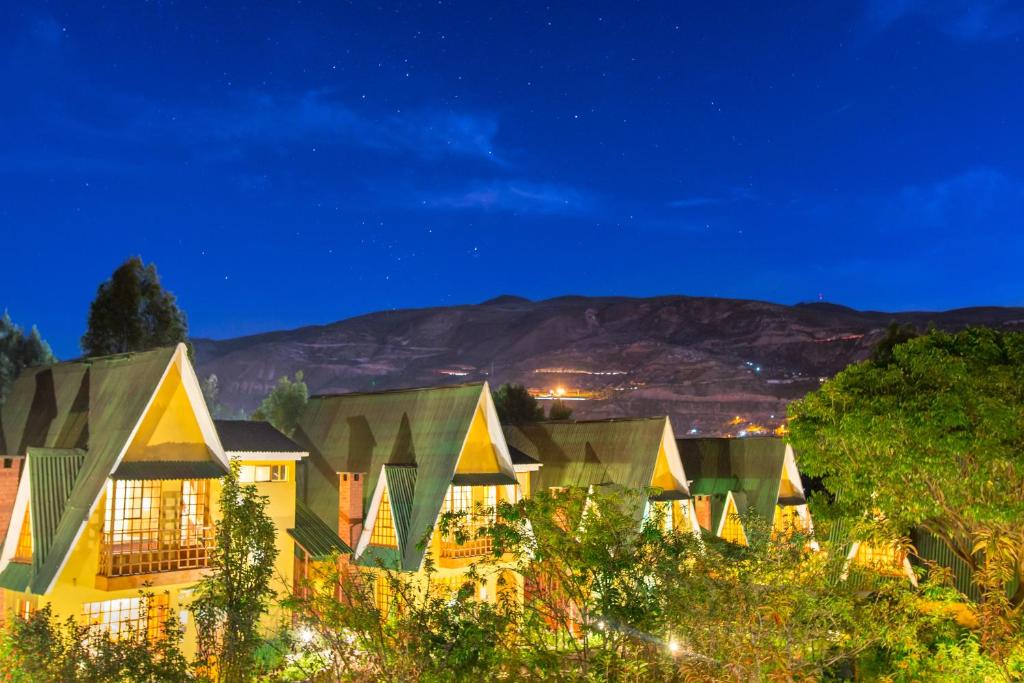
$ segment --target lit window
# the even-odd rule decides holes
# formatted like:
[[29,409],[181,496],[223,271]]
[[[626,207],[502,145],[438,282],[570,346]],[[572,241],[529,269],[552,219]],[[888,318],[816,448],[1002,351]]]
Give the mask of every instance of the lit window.
[[374,598],[375,606],[382,616],[386,616],[390,613],[395,601],[395,592],[389,576],[385,573],[381,572],[376,576],[374,588]]
[[208,480],[129,481],[108,481],[100,558],[100,574],[106,576],[122,576],[208,567],[209,553],[213,540],[213,531],[209,513],[209,484]]
[[906,557],[906,551],[895,545],[877,545],[866,542],[859,542],[854,559],[854,563],[881,573],[899,575],[903,574],[903,568]]
[[116,599],[98,602],[87,603],[82,606],[86,623],[95,633],[104,633],[115,639],[128,638],[144,638],[155,641],[162,634],[164,623],[167,619],[168,599],[166,594],[146,598],[140,597]]
[[239,479],[241,483],[263,483],[270,482],[287,481],[287,465],[241,465],[239,471]]
[[30,563],[32,560],[32,543],[30,517],[30,508],[26,508],[25,516],[22,524],[14,557],[11,560],[17,562]]
[[37,610],[36,598],[32,597],[18,596],[15,606],[15,615],[27,621]]
[[397,547],[397,540],[393,523],[390,503],[388,491],[386,485],[383,488],[381,499],[371,536],[371,545],[387,547]]
[[[483,555],[490,553],[493,546],[491,535],[478,533],[494,522],[495,518],[494,510],[497,502],[497,486],[478,487],[451,485],[445,500],[444,512],[463,515],[458,523],[468,538],[464,543],[458,543],[453,533],[442,539],[441,556],[447,558],[459,558]],[[479,504],[484,510],[474,509],[474,504]]]

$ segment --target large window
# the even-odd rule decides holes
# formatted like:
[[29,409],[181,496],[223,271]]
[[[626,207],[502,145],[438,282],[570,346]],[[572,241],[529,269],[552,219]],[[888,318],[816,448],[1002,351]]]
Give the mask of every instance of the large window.
[[380,503],[372,531],[370,544],[373,545],[393,548],[397,546],[397,538],[395,532],[388,491],[385,484],[382,494]]
[[147,481],[120,480],[108,482],[101,552],[101,576],[122,576],[208,567],[209,554],[213,540],[213,531],[209,511],[209,480]]
[[480,530],[489,526],[494,520],[494,509],[497,503],[497,486],[471,486],[451,485],[446,497],[443,512],[462,515],[459,524],[467,537],[464,543],[459,543],[454,534],[449,534],[443,537],[441,543],[441,557],[446,558],[463,558],[484,555],[490,553],[493,547],[492,540],[489,535],[477,536]]
[[155,595],[148,598],[143,597],[125,598],[83,604],[83,612],[87,625],[96,633],[105,633],[115,639],[128,638],[143,638],[154,640],[161,636],[168,611],[168,595]]
[[737,512],[735,505],[730,501],[724,513],[726,517],[721,536],[724,540],[741,545],[746,545],[747,541],[740,517]]

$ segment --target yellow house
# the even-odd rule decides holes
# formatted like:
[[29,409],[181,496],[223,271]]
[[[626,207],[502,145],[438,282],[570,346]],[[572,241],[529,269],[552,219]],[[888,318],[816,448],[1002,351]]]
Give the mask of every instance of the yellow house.
[[678,453],[671,421],[666,417],[649,418],[540,422],[519,426],[505,425],[505,435],[513,454],[520,458],[530,458],[544,466],[531,473],[532,486],[538,490],[584,487],[613,486],[635,489],[651,489],[655,491],[637,513],[638,519],[660,508],[664,514],[664,522],[668,528],[699,534],[699,530],[692,506],[686,474]]
[[813,540],[813,526],[793,448],[782,439],[773,437],[750,437],[746,438],[682,438],[678,440],[678,450],[687,473],[691,478],[691,490],[694,495],[694,505],[700,526],[708,533],[741,545],[748,544],[747,531],[743,525],[743,516],[754,513],[771,525],[773,533],[780,534],[797,531],[810,537],[809,545],[817,550],[817,542]]
[[[24,615],[46,604],[61,618],[72,616],[116,636],[130,632],[155,634],[172,614],[185,626],[185,654],[194,652],[195,632],[188,610],[191,590],[210,565],[221,478],[227,471],[229,462],[183,344],[171,348],[76,361],[25,371],[14,384],[0,416],[6,454],[26,457],[0,559],[0,585],[7,608]],[[279,461],[285,477],[294,480],[294,460],[289,456]],[[271,511],[282,526],[295,523],[285,509]],[[139,593],[143,587],[154,595],[148,606]],[[292,571],[287,561],[281,570]]]
[[[523,496],[522,481],[537,462],[513,463],[504,439],[487,383],[475,383],[445,387],[320,396],[312,396],[300,420],[294,439],[310,453],[300,476],[297,527],[291,531],[299,546],[299,566],[324,557],[333,550],[351,552],[351,561],[360,567],[396,569],[412,582],[423,581],[428,558],[437,571],[431,579],[442,589],[458,589],[465,583],[469,565],[492,552],[489,539],[473,539],[461,544],[438,530],[438,520],[445,512],[469,513]],[[521,590],[521,579],[506,571],[499,577],[488,576],[474,586],[479,599],[494,601],[500,590]],[[375,595],[378,607],[387,612],[391,603],[388,581],[381,575],[376,580]],[[492,519],[487,515],[470,514],[467,525],[470,534]]]

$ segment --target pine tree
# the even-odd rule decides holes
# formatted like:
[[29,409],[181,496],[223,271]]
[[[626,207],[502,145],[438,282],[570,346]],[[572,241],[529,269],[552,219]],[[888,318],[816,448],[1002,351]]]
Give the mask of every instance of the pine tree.
[[140,257],[136,256],[129,259],[114,272],[109,280],[101,284],[90,308],[87,330],[81,340],[81,347],[88,357],[135,351],[142,351],[183,342],[187,336],[187,324],[185,315],[178,307],[174,295],[162,287],[154,264],[145,265]]

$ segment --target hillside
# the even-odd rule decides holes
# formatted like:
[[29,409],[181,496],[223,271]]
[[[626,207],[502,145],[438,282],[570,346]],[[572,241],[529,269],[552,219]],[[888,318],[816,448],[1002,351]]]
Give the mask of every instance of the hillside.
[[[936,312],[893,313],[862,311],[827,303],[784,305],[754,301],[678,296],[644,298],[567,296],[536,302],[506,295],[481,304],[375,313],[323,325],[224,340],[194,339],[200,376],[218,375],[222,401],[231,408],[253,409],[279,376],[302,370],[312,393],[337,392],[433,385],[486,379],[494,385],[516,381],[544,393],[562,387],[569,397],[587,399],[572,402],[576,417],[669,414],[680,434],[694,428],[701,433],[737,432],[751,422],[770,427],[778,425],[788,401],[807,392],[851,362],[865,358],[891,321],[951,329],[985,324],[1006,329],[1024,329],[1024,309],[985,307]],[[736,415],[744,419],[739,425],[728,425]]]

